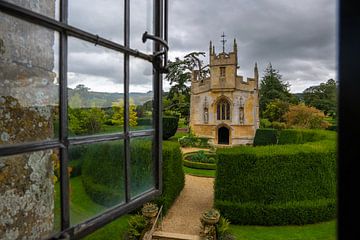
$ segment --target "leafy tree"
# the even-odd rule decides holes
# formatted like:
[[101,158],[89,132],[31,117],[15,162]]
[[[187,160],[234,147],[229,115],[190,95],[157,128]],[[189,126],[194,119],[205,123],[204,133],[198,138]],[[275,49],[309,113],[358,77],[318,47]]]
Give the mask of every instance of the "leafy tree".
[[[113,113],[112,119],[112,123],[120,126],[124,125],[124,101],[122,100],[117,101],[119,102],[114,102],[112,108],[113,106],[114,115]],[[132,128],[133,127],[137,125],[137,112],[135,111],[136,107],[132,102],[130,98],[129,115],[129,124]]]
[[105,113],[102,109],[95,107],[89,108],[91,109],[79,108],[73,108],[69,107],[68,109],[69,119],[69,126],[70,132],[71,132],[77,135],[86,134],[94,134],[100,132],[102,128],[102,126],[105,120]]
[[312,86],[308,88],[303,91],[305,105],[312,106],[323,111],[327,115],[335,117],[337,110],[337,101],[336,96],[337,92],[337,88],[335,80],[331,79],[330,79],[325,83],[320,83],[322,84],[316,86]]
[[270,101],[266,106],[266,108],[264,112],[263,113],[263,117],[267,118],[269,121],[274,122],[272,121],[283,122],[284,120],[284,115],[289,109],[289,103],[287,102],[282,101],[278,99],[277,99]]
[[204,78],[208,76],[209,72],[208,65],[204,65],[202,60],[199,58],[205,56],[205,52],[192,52],[186,55],[185,55],[183,59],[175,58],[175,61],[169,61],[168,66],[169,72],[166,76],[166,78],[169,82],[171,86],[170,90],[166,98],[171,102],[163,109],[166,111],[175,111],[180,113],[182,117],[189,118],[190,98],[190,90],[191,74],[194,69],[198,70],[200,78]]
[[308,128],[312,129],[321,128],[325,129],[329,126],[329,122],[325,121],[325,116],[323,112],[313,107],[306,106],[306,105],[302,103],[297,105],[292,105],[289,107],[289,111],[286,113],[284,117],[287,125],[289,127],[304,128]]
[[260,93],[260,98],[259,102],[260,108],[260,114],[262,117],[267,105],[272,101],[276,99],[280,100],[284,102],[288,102],[295,103],[296,99],[293,96],[289,91],[290,84],[286,83],[281,80],[282,76],[280,75],[278,70],[274,69],[270,62],[265,70],[264,75],[261,81],[259,93]]

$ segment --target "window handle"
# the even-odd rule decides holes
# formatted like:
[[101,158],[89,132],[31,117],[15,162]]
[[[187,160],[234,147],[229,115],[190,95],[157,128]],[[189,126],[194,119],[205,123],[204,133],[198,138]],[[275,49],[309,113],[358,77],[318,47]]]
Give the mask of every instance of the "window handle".
[[142,40],[144,44],[147,40],[148,39],[152,40],[160,44],[164,49],[161,50],[153,54],[154,62],[153,61],[154,68],[155,68],[162,73],[168,73],[167,62],[163,60],[162,55],[166,56],[165,57],[165,59],[167,59],[167,55],[169,48],[168,43],[163,39],[159,37],[150,34],[149,35],[147,31],[145,31],[142,36]]

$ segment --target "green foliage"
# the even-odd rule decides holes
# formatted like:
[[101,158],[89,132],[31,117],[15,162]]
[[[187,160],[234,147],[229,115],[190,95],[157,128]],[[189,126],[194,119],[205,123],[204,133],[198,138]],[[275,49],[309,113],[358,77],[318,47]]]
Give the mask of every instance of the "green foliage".
[[[287,142],[283,141],[281,143],[304,143],[284,146],[279,145],[254,147],[237,147],[230,149],[217,149],[218,160],[215,185],[215,193],[216,207],[222,212],[223,216],[228,217],[233,223],[252,224],[264,224],[268,225],[279,224],[302,224],[315,222],[328,219],[335,216],[336,182],[336,153],[335,136],[334,132],[307,130],[300,134],[301,130],[293,131],[284,130],[283,138],[288,138]],[[288,206],[289,212],[285,211]],[[324,210],[324,213],[319,210]]]
[[152,124],[152,119],[150,118],[138,118],[137,121],[137,125],[140,126],[151,126]]
[[182,166],[182,155],[179,144],[175,142],[163,141],[163,156],[162,154],[163,160],[163,194],[155,201],[159,206],[163,205],[163,213],[165,214],[171,206],[177,197],[180,193],[184,186],[185,181],[185,177],[184,172]]
[[268,119],[264,118],[261,118],[260,121],[260,128],[270,128],[271,127],[271,123]]
[[304,101],[306,105],[314,107],[322,111],[327,115],[334,116],[336,116],[337,108],[337,88],[335,80],[331,79],[330,79],[325,83],[321,83],[321,84],[316,86],[312,86],[308,88],[303,91],[304,99]]
[[216,230],[219,238],[220,237],[224,235],[229,232],[230,225],[230,221],[226,218],[222,216],[221,216],[217,224],[216,225]]
[[198,169],[211,170],[215,170],[216,168],[216,164],[214,163],[207,163],[195,162],[184,159],[183,162],[184,166],[191,168]]
[[262,115],[263,115],[263,117],[268,119],[272,122],[277,121],[277,122],[281,122],[284,121],[284,115],[289,109],[289,103],[278,99],[273,99],[275,100],[271,100],[265,107],[265,109]]
[[210,156],[214,154],[211,154],[211,155],[204,153],[206,152],[202,150],[195,153],[190,154],[192,155],[187,155],[190,157],[186,157],[193,162],[208,163],[215,163],[215,159],[214,156]]
[[271,125],[274,129],[281,130],[286,128],[286,124],[283,122],[279,122],[275,121],[271,123]]
[[276,129],[264,128],[260,128],[256,130],[256,131],[253,144],[254,146],[269,145],[273,145],[277,144],[277,138],[278,132]]
[[128,231],[127,236],[129,240],[140,240],[145,233],[146,228],[147,230],[148,223],[147,219],[143,216],[138,214],[134,215],[132,215],[128,221]]
[[[123,126],[124,124],[124,101],[120,99],[118,102],[114,102],[112,106],[114,114],[112,116],[112,123],[117,125],[119,126]],[[135,110],[135,108],[136,108],[134,104],[130,104],[129,109],[129,124],[132,128],[133,127],[137,125],[137,114]]]
[[73,109],[69,107],[68,109],[69,121],[69,129],[70,133],[77,135],[86,134],[92,134],[99,133],[102,129],[102,125],[104,124],[105,120],[105,112],[99,108],[94,107],[92,108],[79,108]]
[[280,75],[278,70],[274,69],[270,62],[265,70],[264,75],[261,81],[259,93],[260,93],[259,105],[260,107],[260,116],[264,118],[264,111],[266,110],[266,106],[272,101],[277,99],[283,102],[295,102],[294,98],[290,92],[289,89],[290,86],[289,83],[285,83],[281,80],[282,76]]
[[170,116],[163,116],[163,139],[166,140],[175,135],[176,131],[177,131],[179,118]]
[[194,147],[205,148],[209,147],[208,138],[202,137],[198,137],[190,130],[190,132],[186,135],[178,139],[179,142],[182,147]]

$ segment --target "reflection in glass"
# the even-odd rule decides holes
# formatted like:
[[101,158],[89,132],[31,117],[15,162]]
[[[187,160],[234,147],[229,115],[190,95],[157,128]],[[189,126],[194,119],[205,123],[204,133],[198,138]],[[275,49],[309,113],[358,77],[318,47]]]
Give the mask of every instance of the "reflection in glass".
[[68,100],[69,136],[87,135],[122,132],[124,123],[123,64],[123,57],[120,53],[74,38],[69,38],[68,81]]
[[130,130],[140,130],[153,129],[152,121],[153,103],[154,98],[153,85],[153,73],[152,64],[143,60],[131,57],[130,60],[130,84],[129,88],[130,108],[130,115],[129,113],[130,121]]
[[153,145],[153,137],[143,137],[131,139],[130,144],[130,150],[131,172],[131,197],[133,198],[155,187],[154,174],[153,169],[154,171],[154,163],[152,151]]
[[104,142],[86,145],[79,145],[70,147],[69,152],[69,165],[71,169],[70,182],[70,219],[71,225],[75,225],[90,218],[94,217],[109,208],[124,202],[125,197],[124,186],[124,148],[123,141],[114,141],[110,142]]
[[68,20],[69,24],[74,26],[85,30],[104,38],[123,44],[123,34],[124,4],[124,0],[107,0],[95,1],[73,0],[69,0],[69,15]]
[[4,0],[7,2],[12,3],[19,6],[27,9],[40,14],[45,15],[45,16],[51,18],[55,18],[57,21],[59,18],[59,4],[60,0],[36,0],[38,1],[30,0],[25,1],[23,0]]
[[14,233],[7,229],[16,229],[17,233],[16,239],[43,239],[60,230],[60,189],[59,184],[60,180],[59,175],[60,168],[59,151],[56,149],[0,157],[0,215],[1,223],[6,223],[7,232],[2,232],[2,225],[0,225],[0,235],[1,239],[14,239]]
[[131,0],[130,3],[130,48],[137,49],[143,52],[148,53],[152,53],[152,41],[148,41],[145,43],[142,42],[142,35],[146,30],[149,34],[153,34],[153,25],[152,27],[153,19],[153,0]]
[[18,19],[4,14],[0,12],[0,20],[1,24],[0,31],[0,145],[12,144],[53,139],[58,136],[58,129],[59,123],[58,112],[59,96],[58,73],[58,42],[59,44],[58,34],[51,30]]

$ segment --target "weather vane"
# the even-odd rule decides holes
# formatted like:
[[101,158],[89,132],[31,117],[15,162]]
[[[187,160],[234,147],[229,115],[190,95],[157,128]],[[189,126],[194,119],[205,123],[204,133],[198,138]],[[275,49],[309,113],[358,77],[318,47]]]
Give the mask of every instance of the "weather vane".
[[224,31],[222,35],[221,34],[222,40],[221,41],[223,45],[223,54],[225,51],[225,44],[227,40],[225,40],[226,34],[225,36]]

